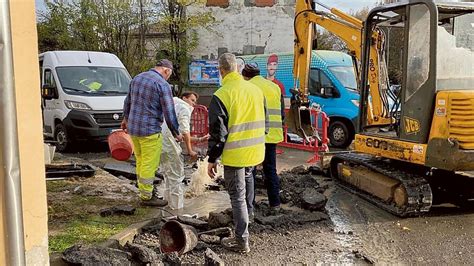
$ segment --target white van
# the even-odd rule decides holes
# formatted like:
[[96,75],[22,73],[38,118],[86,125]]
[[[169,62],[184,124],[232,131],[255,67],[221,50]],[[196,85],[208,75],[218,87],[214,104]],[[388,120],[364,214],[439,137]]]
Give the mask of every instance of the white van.
[[123,117],[123,103],[127,94],[131,77],[118,57],[110,53],[81,51],[53,51],[40,54],[39,59],[41,78],[41,89],[44,132],[45,138],[51,138],[55,140],[58,152],[70,149],[72,144],[80,141],[93,140],[101,141],[106,139],[111,131],[119,128]]

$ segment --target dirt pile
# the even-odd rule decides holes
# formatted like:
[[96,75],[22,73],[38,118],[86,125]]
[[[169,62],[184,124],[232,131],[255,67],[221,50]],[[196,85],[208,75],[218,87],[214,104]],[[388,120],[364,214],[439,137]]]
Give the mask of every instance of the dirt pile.
[[281,189],[280,198],[283,204],[289,204],[289,206],[294,206],[313,211],[323,211],[327,200],[323,194],[328,187],[327,185],[320,185],[316,179],[311,173],[311,171],[302,166],[298,166],[288,171],[284,171],[279,174],[280,178],[280,187]]

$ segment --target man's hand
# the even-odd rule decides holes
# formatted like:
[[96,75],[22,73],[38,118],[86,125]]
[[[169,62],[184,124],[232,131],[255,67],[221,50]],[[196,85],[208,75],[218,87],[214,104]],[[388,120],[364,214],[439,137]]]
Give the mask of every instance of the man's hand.
[[180,134],[175,137],[175,138],[177,142],[182,142],[183,140],[183,136],[184,135]]
[[217,163],[208,163],[208,174],[213,180],[216,176],[217,172]]
[[123,119],[121,123],[120,128],[126,132],[127,132],[127,120],[125,119]]
[[198,155],[198,153],[192,150],[189,152],[189,154],[194,162],[195,160],[196,162]]
[[209,140],[210,136],[209,134],[206,135],[200,138],[200,142],[203,142]]

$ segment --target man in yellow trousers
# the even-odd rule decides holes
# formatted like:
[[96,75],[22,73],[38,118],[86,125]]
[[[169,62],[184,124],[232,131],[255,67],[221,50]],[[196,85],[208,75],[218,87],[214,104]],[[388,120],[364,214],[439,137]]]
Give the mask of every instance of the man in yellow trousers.
[[159,165],[162,146],[162,125],[165,119],[168,127],[173,136],[180,142],[183,136],[179,133],[179,127],[173,102],[173,96],[170,86],[167,81],[171,76],[173,69],[172,63],[166,59],[161,59],[155,67],[134,77],[131,82],[129,92],[125,100],[124,107],[124,119],[121,125],[122,129],[127,130],[131,137],[134,145],[134,151],[136,159],[136,171],[141,202],[144,206],[155,206],[162,207],[167,205],[168,201],[157,198],[153,192],[153,182],[155,178],[155,173]]

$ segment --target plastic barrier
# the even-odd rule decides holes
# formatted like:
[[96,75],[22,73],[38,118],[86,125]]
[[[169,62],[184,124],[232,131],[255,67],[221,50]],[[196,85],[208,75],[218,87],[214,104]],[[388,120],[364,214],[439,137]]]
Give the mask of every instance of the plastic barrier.
[[208,111],[206,106],[202,105],[196,105],[192,113],[191,118],[191,135],[194,136],[200,136],[198,137],[204,136],[209,133]]
[[[328,145],[329,141],[327,131],[329,124],[329,119],[325,113],[316,109],[311,109],[311,120],[316,131],[318,132],[320,139],[314,138],[309,142],[301,138],[297,141],[288,138],[288,129],[286,125],[283,128],[284,136],[284,140],[278,144],[279,146],[314,152],[314,154],[311,158],[307,160],[307,163],[314,163],[320,160],[320,153],[329,151]],[[206,107],[202,105],[196,105],[191,118],[191,136],[203,136],[209,133],[208,116],[208,111]],[[277,155],[284,152],[281,150],[277,149]],[[285,109],[285,113],[289,113],[289,109]],[[321,124],[317,122],[321,120]]]
[[[288,127],[286,125],[283,127],[284,137],[284,141],[279,143],[279,146],[315,152],[313,156],[307,160],[307,163],[314,163],[320,160],[320,153],[325,152],[329,150],[328,146],[329,142],[327,131],[329,123],[329,119],[325,113],[319,110],[315,109],[311,109],[311,119],[313,128],[318,132],[320,139],[314,138],[308,141],[302,138],[296,137],[298,140],[289,139],[288,131]],[[289,111],[289,109],[285,109],[286,115]],[[317,123],[321,120],[321,124]]]

